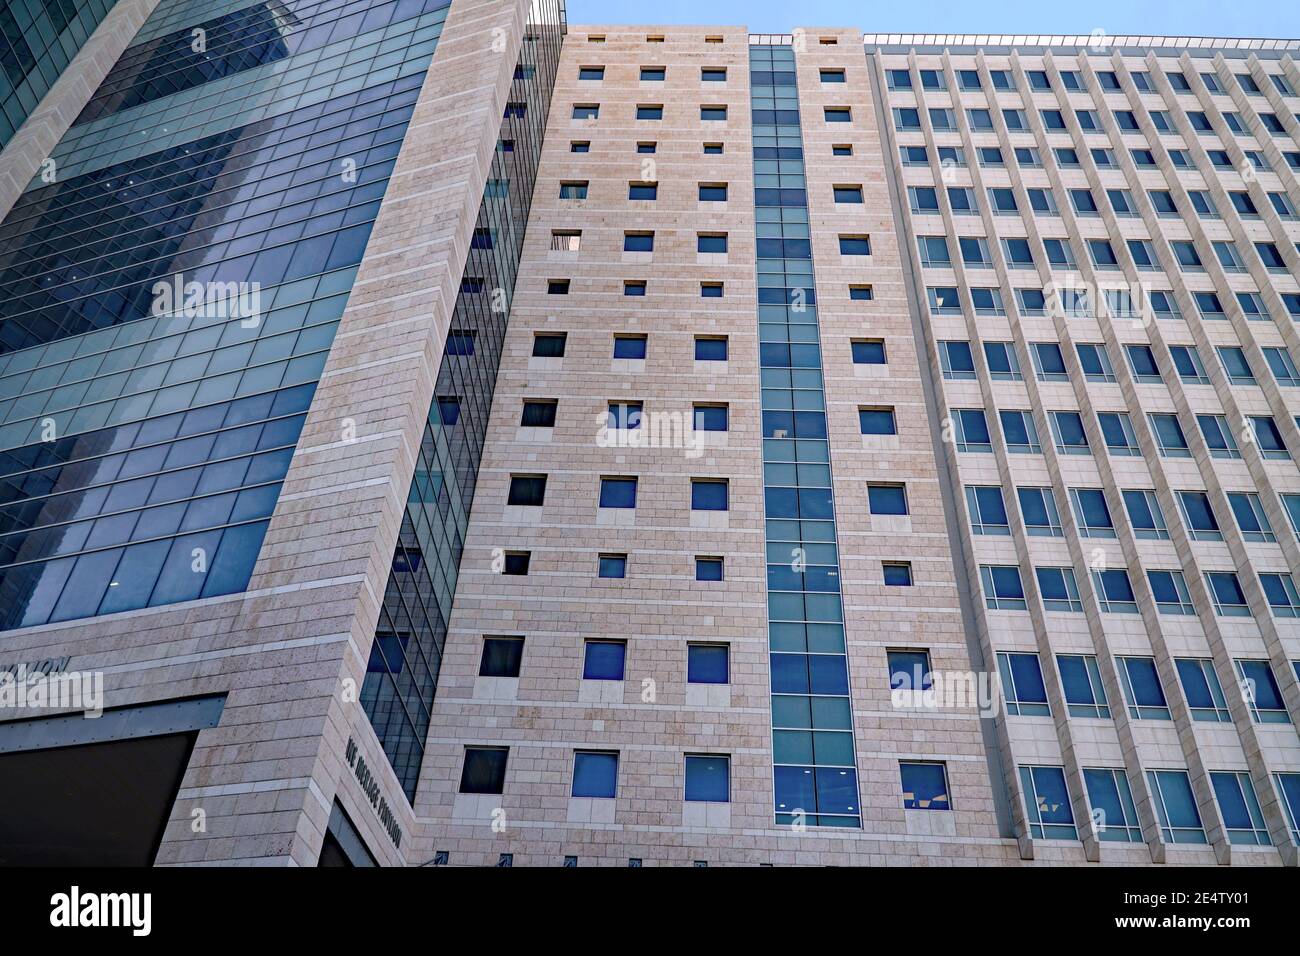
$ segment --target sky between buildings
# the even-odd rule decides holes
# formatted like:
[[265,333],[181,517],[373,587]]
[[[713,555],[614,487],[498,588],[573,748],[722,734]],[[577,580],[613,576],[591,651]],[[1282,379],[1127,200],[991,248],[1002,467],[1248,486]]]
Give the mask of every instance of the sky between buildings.
[[568,19],[571,24],[672,24],[745,25],[753,33],[786,33],[796,26],[853,26],[872,33],[904,32],[1089,34],[1100,28],[1110,35],[1139,34],[1291,38],[1300,37],[1300,3],[1290,0],[1093,0],[1086,2],[1054,0],[909,0],[886,2],[861,0],[567,0]]

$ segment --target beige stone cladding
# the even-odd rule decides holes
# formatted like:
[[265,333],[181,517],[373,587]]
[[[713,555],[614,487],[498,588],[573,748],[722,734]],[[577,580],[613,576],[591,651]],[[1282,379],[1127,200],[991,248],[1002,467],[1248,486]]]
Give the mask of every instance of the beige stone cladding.
[[[450,865],[493,865],[506,853],[516,865],[556,865],[573,855],[580,865],[678,865],[999,862],[1015,858],[1014,844],[998,838],[978,724],[972,713],[901,715],[890,708],[885,648],[927,646],[944,669],[969,670],[933,457],[876,135],[870,121],[867,73],[858,34],[832,30],[842,46],[802,52],[799,76],[812,196],[817,255],[844,568],[864,830],[796,832],[773,824],[748,55],[749,37],[738,27],[572,27],[566,39],[434,711],[416,811],[429,820],[427,855],[446,850]],[[597,434],[611,402],[644,402],[643,432],[660,413],[689,414],[694,403],[727,404],[730,428],[695,456],[680,447],[603,447]],[[947,760],[958,808],[951,833],[910,833],[899,794],[899,756]],[[839,98],[818,89],[817,64],[847,66],[859,116],[848,133],[861,152],[849,161],[831,160],[820,105]],[[729,805],[684,803],[684,755],[727,754],[731,760]],[[911,529],[874,527],[865,514],[865,482],[879,476],[906,482],[914,503]],[[576,750],[618,751],[617,797],[609,801],[570,797]],[[503,795],[458,794],[465,746],[509,747]],[[899,405],[905,436],[897,449],[865,448],[857,430],[856,405],[886,400]],[[708,690],[685,681],[688,642],[728,643],[731,657],[730,684]],[[595,638],[627,641],[625,681],[583,681],[583,642]],[[484,636],[524,637],[519,679],[478,677]],[[886,378],[859,379],[848,357],[851,336],[885,335],[891,352]],[[709,522],[690,509],[692,477],[727,478],[731,510]],[[901,598],[880,585],[880,559],[912,560],[921,586]],[[637,477],[635,511],[598,508],[601,477]],[[829,206],[830,186],[845,179],[866,183],[872,199],[851,217]],[[547,475],[543,507],[510,506],[506,498],[513,475]],[[840,264],[836,232],[871,233],[874,252],[865,268]],[[523,402],[558,401],[554,428],[521,428]],[[693,361],[695,336],[728,336],[727,363]],[[645,361],[613,359],[614,335],[646,335]],[[532,356],[535,333],[567,333],[563,359]],[[530,551],[527,576],[494,573],[499,551]],[[725,581],[696,581],[694,558],[724,556]],[[625,579],[598,578],[601,554],[627,555]],[[847,283],[873,282],[879,297],[864,309],[848,301]],[[727,233],[727,253],[697,253],[697,233]],[[624,252],[625,232],[654,232],[653,252]],[[699,183],[727,183],[726,203],[697,201]],[[629,200],[629,183],[658,182],[657,200]],[[562,184],[586,183],[586,199],[561,199]],[[726,121],[701,120],[701,107],[726,105]],[[723,282],[723,298],[701,299],[700,284]],[[662,120],[637,120],[637,106],[661,106]],[[646,281],[644,298],[625,297],[625,281]],[[598,106],[596,119],[573,119],[574,106]],[[702,80],[705,69],[726,68],[725,82]],[[643,79],[642,67],[664,67],[664,79]],[[549,294],[554,279],[568,281],[567,295]],[[704,155],[704,143],[722,143],[723,154]]]

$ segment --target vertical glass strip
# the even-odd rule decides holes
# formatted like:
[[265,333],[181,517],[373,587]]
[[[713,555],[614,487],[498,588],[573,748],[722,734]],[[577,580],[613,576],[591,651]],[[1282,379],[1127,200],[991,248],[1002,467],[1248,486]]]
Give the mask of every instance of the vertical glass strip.
[[769,636],[772,697],[775,823],[861,827],[828,441],[794,53],[791,46],[750,46],[756,212],[758,301],[765,499]]

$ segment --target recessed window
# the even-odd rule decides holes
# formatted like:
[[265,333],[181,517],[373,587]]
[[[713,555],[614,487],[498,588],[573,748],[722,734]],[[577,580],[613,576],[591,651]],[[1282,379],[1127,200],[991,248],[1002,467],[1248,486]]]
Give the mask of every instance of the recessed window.
[[727,511],[729,506],[728,483],[726,479],[691,479],[691,505],[693,511]]
[[697,253],[728,253],[728,233],[698,233],[697,238]]
[[614,335],[613,359],[645,360],[647,352],[647,335]]
[[507,504],[513,506],[520,506],[541,507],[544,503],[547,475],[512,475],[509,491]]
[[700,183],[698,187],[698,197],[700,202],[723,202],[727,201],[727,184],[723,183]]
[[1119,674],[1126,699],[1130,718],[1137,720],[1171,720],[1171,715],[1158,673],[1154,659],[1149,657],[1118,657],[1117,661]]
[[598,577],[605,579],[622,579],[626,577],[627,554],[606,553],[598,555]]
[[702,282],[700,285],[700,296],[703,298],[722,298],[724,293],[724,284],[720,282]]
[[721,68],[710,68],[706,67],[701,69],[701,80],[704,82],[725,82],[727,78],[727,71],[725,67]]
[[729,757],[721,755],[689,755],[685,755],[685,800],[689,802],[729,802]]
[[722,557],[708,557],[698,556],[695,560],[697,581],[723,581],[724,562]]
[[526,551],[505,552],[503,556],[502,573],[507,575],[524,576],[528,575],[531,553]]
[[820,70],[820,79],[822,83],[841,84],[845,82],[845,69],[824,68]]
[[587,640],[584,647],[584,662],[582,678],[586,680],[599,680],[620,681],[624,680],[626,645],[625,641]]
[[724,432],[728,430],[728,415],[729,407],[725,404],[695,404],[693,408],[693,428],[698,431]]
[[832,149],[832,156],[849,156],[853,155],[853,148],[851,144],[833,144]]
[[898,587],[911,587],[913,582],[911,564],[906,562],[882,562],[883,581],[885,586]]
[[625,232],[623,248],[625,252],[651,252],[654,248],[654,232]]
[[688,657],[687,676],[688,683],[717,684],[729,684],[729,646],[725,644],[693,644],[687,646]]
[[884,339],[857,339],[851,341],[852,356],[854,364],[867,365],[886,365],[886,353]]
[[560,199],[586,199],[588,196],[588,181],[572,181],[570,182],[562,182],[560,186]]
[[861,185],[837,185],[833,187],[834,201],[841,204],[863,204],[863,193]]
[[652,201],[657,199],[657,183],[651,182],[633,182],[629,184],[629,192],[628,196],[629,200],[647,200]]
[[900,762],[901,783],[904,808],[908,810],[931,810],[940,811],[952,809],[949,796],[945,765],[940,762]]
[[721,155],[724,151],[724,147],[722,143],[705,143],[703,146],[703,152],[707,155]]
[[532,353],[533,357],[545,357],[556,358],[564,356],[567,337],[567,333],[560,332],[558,333],[535,333]]
[[571,153],[586,153],[590,152],[590,141],[571,141],[570,146]]
[[568,295],[570,287],[570,280],[566,279],[552,279],[548,280],[547,291],[548,295]]
[[1063,768],[1051,766],[1019,766],[1019,772],[1031,836],[1036,839],[1057,839],[1076,840],[1078,836]]
[[628,430],[640,428],[643,406],[641,402],[610,402],[608,406],[607,426],[612,430]]
[[573,120],[593,120],[598,118],[600,108],[598,104],[578,104],[573,107],[572,116]]
[[696,361],[727,361],[728,355],[728,339],[724,337],[704,337],[696,336],[695,341],[695,347],[694,356]]
[[575,756],[571,796],[581,798],[612,799],[616,796],[618,754],[611,752],[596,752],[576,751]]
[[998,670],[1008,714],[1012,716],[1050,716],[1050,709],[1038,655],[1034,653],[1020,653],[998,652],[997,657]]
[[580,250],[582,234],[581,230],[552,230],[550,247],[551,251],[564,252],[575,252]]
[[849,286],[849,299],[852,301],[869,301],[873,299],[873,289],[871,285],[859,284]]
[[824,120],[828,123],[850,123],[852,119],[851,109],[848,107],[824,107]]
[[720,105],[700,106],[700,119],[703,121],[725,121],[727,118],[727,107]]
[[557,400],[549,399],[545,400],[525,400],[520,425],[521,427],[544,428],[554,427],[558,405]]
[[908,509],[905,485],[899,484],[868,484],[868,501],[871,515],[894,516],[903,516],[908,514]]
[[517,678],[520,674],[524,637],[484,637],[479,676],[494,677]]
[[897,435],[894,411],[892,407],[859,408],[860,430],[863,435]]
[[661,82],[665,80],[666,76],[666,68],[661,66],[643,66],[640,70],[640,79],[644,82]]
[[598,81],[603,80],[605,68],[602,66],[581,66],[579,70],[579,79],[586,81]]
[[866,256],[871,254],[869,235],[840,235],[839,239],[840,255],[859,256]]
[[494,748],[466,747],[459,792],[466,794],[503,794],[504,782],[509,748]]
[[599,508],[636,508],[637,479],[633,477],[601,477]]
[[663,108],[662,104],[639,104],[636,110],[636,119],[641,120],[657,121],[663,119]]
[[636,152],[639,154],[655,154],[657,151],[657,143],[650,141],[645,141],[641,142],[638,142]]

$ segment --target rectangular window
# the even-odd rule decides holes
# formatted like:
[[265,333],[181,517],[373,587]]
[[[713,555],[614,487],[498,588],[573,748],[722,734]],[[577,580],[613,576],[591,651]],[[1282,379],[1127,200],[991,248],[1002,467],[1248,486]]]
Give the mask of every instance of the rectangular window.
[[856,236],[840,235],[839,240],[840,254],[848,256],[867,256],[871,254],[869,237],[865,235]]
[[856,339],[851,341],[852,357],[854,364],[869,365],[887,365],[884,339]]
[[1094,816],[1096,833],[1099,840],[1110,842],[1142,843],[1143,839],[1140,825],[1126,775],[1123,769],[1113,769],[1083,768],[1083,774],[1090,808]]
[[1031,836],[1036,839],[1054,839],[1077,840],[1078,836],[1063,768],[1050,766],[1019,766],[1019,772]]
[[699,190],[698,197],[700,202],[727,202],[728,185],[724,183],[700,183],[698,189]]
[[1083,607],[1078,591],[1076,579],[1072,567],[1035,567],[1035,574],[1045,610],[1051,612],[1082,613]]
[[567,333],[561,332],[557,333],[535,333],[532,354],[535,357],[559,358],[564,356],[567,337]]
[[1146,489],[1122,490],[1122,495],[1129,518],[1137,538],[1151,540],[1169,540],[1169,535],[1163,513],[1154,490]]
[[647,353],[647,335],[615,335],[613,346],[613,358],[628,360],[645,360]]
[[521,506],[542,507],[544,500],[547,477],[543,475],[512,475],[510,485],[507,504],[514,506]]
[[625,232],[623,248],[625,252],[651,252],[654,248],[654,232]]
[[727,361],[728,351],[727,346],[729,341],[724,337],[697,337],[695,339],[695,347],[694,356],[696,361]]
[[562,182],[560,186],[560,199],[586,199],[588,195],[588,181],[575,181],[573,182]]
[[1010,532],[1009,524],[1001,489],[999,485],[983,486],[966,485],[964,490],[973,533],[983,535],[1008,536]]
[[1268,660],[1251,660],[1235,659],[1234,663],[1241,691],[1255,723],[1290,723],[1291,719]]
[[692,510],[701,511],[728,511],[728,482],[724,479],[691,479],[692,505]]
[[629,191],[628,196],[629,200],[636,200],[653,201],[657,199],[657,183],[653,182],[631,182],[629,185]]
[[728,237],[727,233],[713,234],[699,233],[697,237],[697,253],[728,253]]
[[888,650],[887,655],[890,677],[890,691],[929,691],[933,685],[930,660],[928,651],[900,650]]
[[1150,569],[1146,572],[1158,613],[1176,616],[1193,616],[1195,612],[1183,573],[1179,570]]
[[1050,708],[1037,653],[1019,653],[997,652],[998,669],[1008,716],[1050,716]]
[[1213,771],[1209,774],[1230,843],[1238,845],[1271,845],[1267,827],[1248,773],[1238,772]]
[[636,109],[636,120],[644,120],[657,121],[663,119],[663,108],[662,104],[639,104]]
[[1119,672],[1127,703],[1130,718],[1137,720],[1172,720],[1170,712],[1157,671],[1154,659],[1149,657],[1118,657]]
[[1091,655],[1070,655],[1062,654],[1056,656],[1065,698],[1070,716],[1078,718],[1093,718],[1110,719],[1110,712],[1096,657]]
[[725,121],[727,118],[727,107],[720,105],[700,106],[700,120],[708,122]]
[[1191,715],[1195,721],[1229,723],[1232,719],[1224,694],[1212,661],[1208,659],[1178,658],[1175,663]]
[[729,410],[727,404],[706,404],[698,403],[693,406],[693,426],[696,431],[726,432],[728,428]]
[[894,411],[893,408],[859,408],[860,431],[864,435],[897,435]]
[[1051,537],[1063,537],[1063,529],[1053,492],[1050,487],[1017,487],[1017,494],[1023,519],[1026,525],[1027,532],[1030,536]]
[[908,515],[908,509],[905,485],[900,484],[868,484],[868,494],[869,510],[872,515],[895,516]]
[[1187,771],[1177,770],[1148,770],[1147,775],[1148,783],[1154,799],[1158,820],[1165,842],[1175,844],[1206,844],[1207,840]]

